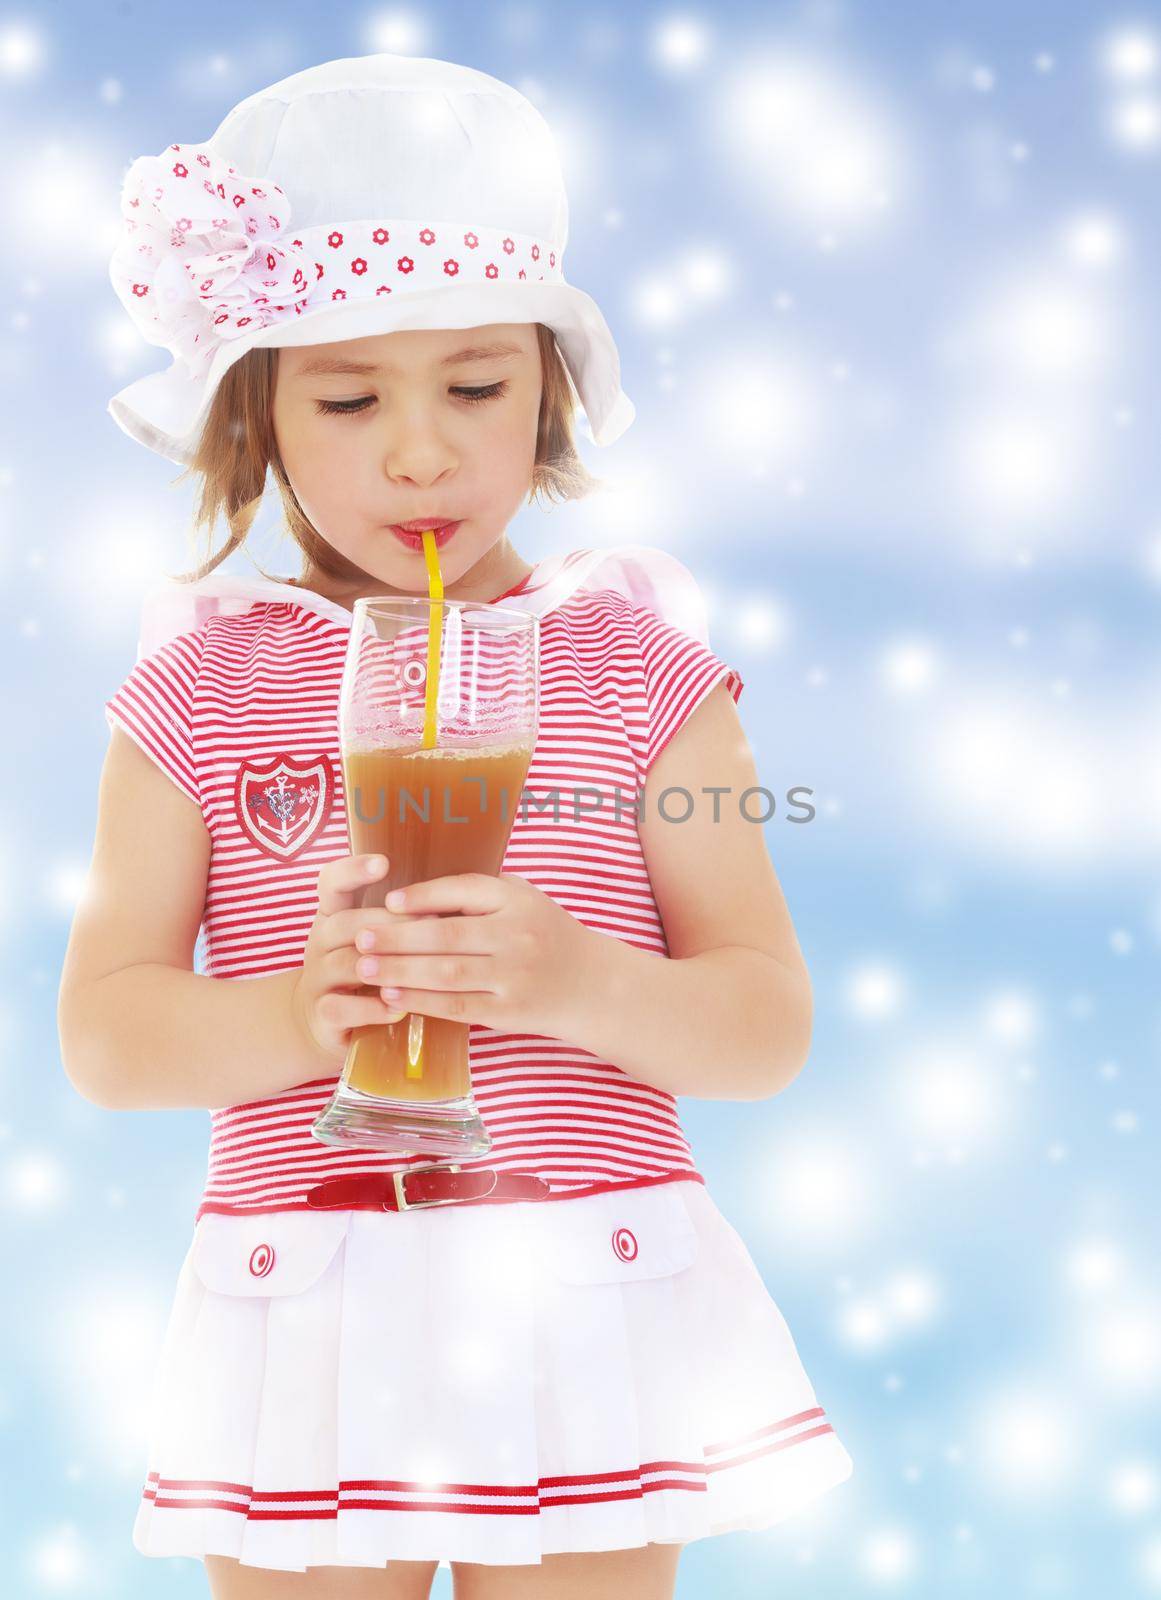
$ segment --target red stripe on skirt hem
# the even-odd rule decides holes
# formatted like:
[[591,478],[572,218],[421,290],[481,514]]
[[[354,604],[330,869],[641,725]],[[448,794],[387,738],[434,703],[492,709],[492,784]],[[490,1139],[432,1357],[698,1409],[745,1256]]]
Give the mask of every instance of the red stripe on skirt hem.
[[[659,1490],[706,1491],[708,1474],[745,1464],[834,1431],[829,1422],[787,1438],[774,1440],[731,1460],[695,1463],[665,1460],[642,1464],[637,1470],[540,1479],[536,1485],[443,1484],[438,1486],[411,1480],[348,1480],[336,1491],[272,1491],[257,1493],[250,1487],[212,1480],[163,1480],[157,1472],[150,1472],[142,1495],[160,1509],[215,1509],[239,1512],[251,1520],[334,1518],[340,1509],[436,1511],[475,1514],[536,1514],[553,1506],[576,1505],[631,1498]],[[350,1498],[356,1491],[429,1490],[434,1487],[446,1494],[484,1494],[495,1497],[537,1497],[537,1503],[528,1505],[486,1505],[434,1499],[427,1501]],[[630,1482],[644,1474],[677,1471],[697,1475],[696,1481],[667,1477],[617,1490],[571,1494],[543,1493],[558,1489]],[[824,1413],[821,1406],[710,1448],[715,1451],[737,1447]],[[192,1499],[170,1498],[173,1491],[186,1489],[235,1494],[270,1510],[211,1497]],[[275,1509],[276,1504],[291,1501],[331,1503],[320,1509]]]

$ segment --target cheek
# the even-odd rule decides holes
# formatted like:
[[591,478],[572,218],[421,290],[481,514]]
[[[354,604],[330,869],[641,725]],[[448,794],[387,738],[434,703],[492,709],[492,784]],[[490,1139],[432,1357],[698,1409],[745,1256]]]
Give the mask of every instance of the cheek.
[[524,492],[531,472],[535,449],[535,438],[528,436],[525,430],[506,426],[473,439],[470,458],[464,457],[464,465],[470,459],[472,480],[488,487],[490,492],[506,499]]
[[346,510],[362,474],[357,456],[349,439],[344,439],[342,426],[326,429],[296,421],[287,426],[280,441],[280,452],[284,469],[304,514],[321,531],[333,528]]
[[284,467],[292,479],[304,480],[311,476],[320,451],[315,431],[297,409],[293,408],[281,413],[276,408],[273,419],[275,438]]
[[474,449],[498,476],[505,476],[525,470],[534,457],[540,401],[535,397],[522,403],[515,400],[510,405],[498,408],[495,414],[483,425],[478,424],[472,435]]
[[342,498],[343,487],[351,483],[360,463],[368,458],[370,447],[369,435],[354,422],[346,423],[342,420],[321,419],[320,424],[306,427],[299,434],[297,457],[301,476],[323,497]]

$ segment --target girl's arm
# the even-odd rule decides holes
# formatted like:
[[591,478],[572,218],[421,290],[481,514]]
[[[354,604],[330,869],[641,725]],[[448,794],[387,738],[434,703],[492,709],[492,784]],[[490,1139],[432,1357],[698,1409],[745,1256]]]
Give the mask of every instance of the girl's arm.
[[[158,963],[138,963],[92,982],[72,1000],[61,1024],[62,1052],[67,1074],[82,1096],[109,1110],[208,1109],[273,1097],[286,1088],[334,1073],[334,1065],[313,1060],[308,1043],[292,1017],[294,971],[249,980],[219,979]],[[85,1048],[64,1044],[66,1027],[88,1036]]]
[[[749,745],[727,686],[719,682],[685,720],[652,762],[646,780],[640,836],[671,957],[664,959],[605,934],[594,941],[581,1045],[642,1081],[673,1093],[711,1099],[760,1100],[784,1089],[806,1063],[812,1028],[812,992],[806,965],[758,822],[747,821],[738,807],[741,793],[759,783]],[[687,821],[667,821],[659,810],[658,797],[668,788],[687,790],[694,803]],[[665,813],[682,818],[691,805],[680,793],[666,797]],[[715,823],[713,787],[723,790]],[[750,813],[765,810],[750,797]]]
[[193,973],[192,964],[204,907],[210,842],[201,811],[119,727],[114,729],[102,772],[93,860],[70,934],[59,991],[58,1021],[62,1058],[68,1079],[86,1099],[109,1109],[211,1108],[266,1098],[292,1086],[336,1071],[304,1032],[291,1003],[299,969],[256,979],[226,980]]

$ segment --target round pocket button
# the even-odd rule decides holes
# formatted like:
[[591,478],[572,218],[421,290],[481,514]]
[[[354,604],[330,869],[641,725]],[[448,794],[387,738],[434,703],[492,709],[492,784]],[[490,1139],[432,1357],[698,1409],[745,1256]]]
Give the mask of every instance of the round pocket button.
[[638,1243],[630,1228],[620,1227],[613,1231],[612,1242],[613,1249],[618,1258],[627,1262],[634,1260],[638,1253]]
[[251,1254],[249,1262],[249,1269],[252,1275],[259,1278],[266,1276],[273,1268],[275,1260],[275,1252],[273,1247],[267,1243],[262,1243],[255,1247]]

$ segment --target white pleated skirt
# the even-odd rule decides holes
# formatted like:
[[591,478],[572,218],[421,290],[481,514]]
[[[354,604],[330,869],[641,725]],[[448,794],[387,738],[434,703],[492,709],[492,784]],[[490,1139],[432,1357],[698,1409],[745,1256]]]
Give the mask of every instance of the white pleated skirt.
[[132,1536],[136,1549],[149,1556],[222,1554],[262,1568],[299,1571],[318,1565],[384,1566],[393,1559],[534,1565],[546,1554],[617,1549],[771,1527],[848,1478],[854,1465],[812,1389],[789,1330],[742,1240],[699,1181],[685,1179],[562,1200],[444,1206],[405,1212],[346,1210],[202,1216],[183,1262],[154,1380],[147,1474]]

